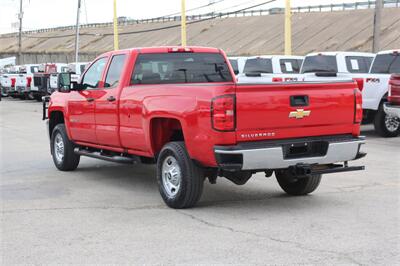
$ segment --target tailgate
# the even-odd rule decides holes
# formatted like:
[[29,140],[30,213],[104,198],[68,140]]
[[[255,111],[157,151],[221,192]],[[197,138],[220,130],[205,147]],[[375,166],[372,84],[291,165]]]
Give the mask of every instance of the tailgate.
[[266,84],[238,84],[236,89],[237,133],[237,140],[241,141],[275,139],[344,134],[351,134],[353,129],[354,121],[355,102],[354,91],[357,87],[356,83],[352,82],[337,82],[333,83],[288,83]]
[[27,83],[27,79],[25,75],[18,75],[16,78],[16,86],[19,87],[26,87]]

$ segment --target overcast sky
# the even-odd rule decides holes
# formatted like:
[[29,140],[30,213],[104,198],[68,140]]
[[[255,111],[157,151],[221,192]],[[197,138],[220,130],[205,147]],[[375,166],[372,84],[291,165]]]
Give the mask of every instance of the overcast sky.
[[[76,10],[78,0],[23,0],[23,30],[28,30],[61,26],[74,25],[76,21]],[[135,19],[156,17],[166,15],[180,11],[180,6],[181,0],[117,0],[117,16],[124,16]],[[81,23],[110,22],[113,17],[113,0],[82,0],[81,17]],[[18,21],[17,16],[19,9],[19,4],[20,0],[0,0],[0,33],[5,33],[17,31],[16,27],[11,24]],[[246,7],[265,2],[265,0],[213,0],[218,3],[188,13],[187,15],[203,13],[214,11],[220,11],[224,12],[237,10]],[[355,2],[355,0],[292,0],[292,6],[299,6],[338,3],[348,3]],[[209,4],[212,0],[186,0],[187,9],[190,9]],[[262,6],[256,8],[284,7],[285,0],[278,0],[274,3]]]

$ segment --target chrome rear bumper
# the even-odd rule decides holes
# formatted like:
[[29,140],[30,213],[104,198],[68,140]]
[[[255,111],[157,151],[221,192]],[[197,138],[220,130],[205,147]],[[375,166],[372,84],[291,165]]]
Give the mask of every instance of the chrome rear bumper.
[[[219,167],[224,169],[239,170],[252,170],[275,169],[281,169],[300,164],[331,164],[354,160],[366,155],[360,152],[360,146],[365,143],[365,138],[346,137],[316,138],[296,139],[292,140],[263,142],[246,143],[235,146],[216,146],[214,150]],[[311,148],[313,145],[316,148]],[[307,151],[307,145],[309,148]]]
[[400,106],[398,105],[391,105],[391,104],[387,102],[385,103],[384,104],[384,109],[385,113],[386,113],[390,115],[396,116],[400,118]]

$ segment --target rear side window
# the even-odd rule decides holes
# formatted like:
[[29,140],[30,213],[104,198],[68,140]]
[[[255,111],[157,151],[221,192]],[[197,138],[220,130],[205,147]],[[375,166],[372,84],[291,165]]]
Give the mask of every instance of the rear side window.
[[358,56],[346,56],[345,59],[348,72],[353,73],[368,73],[372,61],[372,57]]
[[299,73],[302,60],[294,59],[280,59],[280,64],[282,73]]
[[31,66],[30,69],[31,69],[31,73],[35,73],[40,71],[39,70],[38,66]]
[[305,73],[324,72],[332,72],[337,73],[338,71],[336,56],[318,55],[314,56],[307,56],[304,61],[301,73]]
[[107,73],[105,82],[104,86],[107,87],[114,87],[118,85],[122,71],[125,61],[126,55],[116,55],[114,56],[113,56]]
[[390,54],[385,54],[377,55],[374,61],[371,69],[371,73],[389,74],[400,73],[400,54],[398,53],[394,53]]
[[232,67],[234,71],[235,75],[239,74],[238,64],[238,60],[236,59],[231,59],[229,60]]
[[131,79],[131,84],[163,84],[186,83],[202,83],[223,82],[232,81],[232,77],[227,64],[221,54],[215,53],[163,53],[155,54],[142,54],[138,56]]
[[246,60],[246,61],[243,72],[246,73],[273,73],[272,67],[272,63],[271,59],[261,58],[253,58]]

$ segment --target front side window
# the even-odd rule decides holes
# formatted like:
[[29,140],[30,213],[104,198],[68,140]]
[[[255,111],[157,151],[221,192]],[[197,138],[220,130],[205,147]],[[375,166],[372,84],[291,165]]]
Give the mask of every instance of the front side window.
[[345,59],[348,72],[353,73],[368,73],[371,64],[372,58],[373,57],[357,56],[346,56]]
[[316,56],[307,56],[304,61],[302,68],[301,73],[305,73],[324,72],[332,72],[336,73],[338,72],[338,68],[336,58],[336,56],[318,55],[314,55]]
[[246,61],[243,72],[246,73],[273,73],[272,66],[272,61],[271,59],[261,58],[253,58],[246,60]]
[[99,59],[91,65],[87,71],[86,72],[82,81],[84,88],[96,88],[101,80],[103,71],[107,61],[106,57]]
[[227,64],[221,54],[215,53],[159,53],[161,54],[154,53],[150,54],[140,54],[137,59],[131,79],[131,84],[162,84],[185,83],[203,83],[222,82],[233,81]]
[[298,73],[300,72],[301,60],[295,59],[280,59],[280,64],[282,73]]
[[122,71],[125,61],[126,55],[124,54],[122,55],[116,55],[112,58],[110,66],[108,70],[104,86],[107,87],[114,87],[118,85]]
[[393,53],[389,54],[383,54],[377,55],[374,61],[371,69],[371,73],[385,74],[389,74],[400,73],[400,53]]

